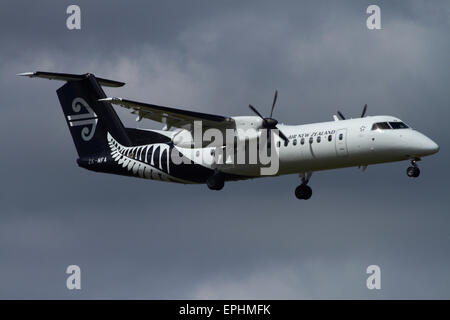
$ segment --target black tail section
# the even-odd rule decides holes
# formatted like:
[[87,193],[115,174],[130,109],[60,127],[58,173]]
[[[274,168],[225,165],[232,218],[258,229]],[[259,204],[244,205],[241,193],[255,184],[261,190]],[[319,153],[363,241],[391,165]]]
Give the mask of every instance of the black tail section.
[[97,101],[99,99],[107,97],[95,76],[88,74],[81,80],[71,80],[56,91],[59,99],[68,125],[80,159],[84,160],[109,153],[107,138],[108,131],[121,145],[130,146],[131,142],[122,123],[110,103]]

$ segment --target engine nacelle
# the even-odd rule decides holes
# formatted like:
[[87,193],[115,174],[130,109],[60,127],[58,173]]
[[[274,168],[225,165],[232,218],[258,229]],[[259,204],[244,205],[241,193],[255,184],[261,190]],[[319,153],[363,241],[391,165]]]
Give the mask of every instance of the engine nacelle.
[[194,142],[193,137],[191,131],[183,129],[181,129],[176,133],[174,134],[172,138],[172,142],[177,146],[184,148],[189,148],[193,147]]
[[[228,144],[233,144],[236,140],[240,142],[243,141],[256,139],[260,136],[261,132],[259,129],[262,127],[262,119],[258,117],[252,116],[240,116],[236,117],[232,117],[235,122],[235,128],[233,129],[230,128],[221,130],[222,138],[218,141],[223,141],[223,145]],[[191,130],[181,129],[172,136],[172,142],[177,146],[185,148],[194,148],[194,134]],[[202,147],[208,146],[212,141],[202,141]],[[201,136],[202,140],[203,139],[205,131],[204,127]],[[232,134],[228,133],[228,136],[226,130],[232,130]],[[232,137],[235,137],[235,139],[231,140]],[[217,134],[217,130],[214,134]]]

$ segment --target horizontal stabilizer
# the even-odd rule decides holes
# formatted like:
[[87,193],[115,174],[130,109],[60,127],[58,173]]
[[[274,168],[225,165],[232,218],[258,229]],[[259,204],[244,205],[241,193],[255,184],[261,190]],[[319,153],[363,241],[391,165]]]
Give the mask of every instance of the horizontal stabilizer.
[[[91,74],[90,73],[77,75],[77,74],[58,73],[37,71],[38,72],[30,72],[20,73],[16,75],[23,76],[27,76],[31,78],[42,78],[51,80],[72,81],[81,80],[85,79]],[[95,77],[98,82],[101,86],[112,87],[121,87],[125,85],[125,83],[117,81],[96,77]]]

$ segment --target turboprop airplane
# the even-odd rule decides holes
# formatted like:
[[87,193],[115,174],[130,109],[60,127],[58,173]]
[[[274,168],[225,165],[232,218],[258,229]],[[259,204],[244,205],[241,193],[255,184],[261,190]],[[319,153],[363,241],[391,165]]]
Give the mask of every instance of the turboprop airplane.
[[[411,164],[406,171],[408,177],[418,177],[420,173],[417,163],[421,158],[439,152],[439,146],[423,134],[411,128],[398,118],[391,116],[366,116],[366,104],[360,118],[346,119],[339,110],[333,121],[298,125],[281,125],[272,117],[277,98],[276,91],[269,117],[264,117],[252,105],[248,106],[257,116],[242,116],[228,117],[179,109],[106,96],[102,87],[122,87],[125,83],[96,77],[90,73],[79,75],[37,71],[17,74],[23,76],[65,81],[64,85],[56,91],[79,156],[77,162],[80,167],[93,171],[188,184],[206,184],[211,190],[222,190],[226,181],[247,179],[268,176],[260,170],[268,166],[262,161],[240,163],[235,161],[236,141],[244,141],[243,148],[245,159],[251,156],[251,142],[256,141],[257,151],[266,150],[277,162],[276,171],[270,175],[300,174],[301,183],[295,190],[295,196],[299,199],[309,199],[313,193],[308,183],[313,172],[348,167],[359,167],[364,170],[369,165],[389,162],[409,160]],[[125,128],[111,104],[131,109],[139,121],[144,118],[165,124],[163,130]],[[199,145],[194,138],[197,123],[201,123],[200,136],[211,130],[218,134],[231,131],[235,134],[232,140],[218,141],[212,146],[201,141]],[[230,153],[230,157],[224,157],[224,150]]]

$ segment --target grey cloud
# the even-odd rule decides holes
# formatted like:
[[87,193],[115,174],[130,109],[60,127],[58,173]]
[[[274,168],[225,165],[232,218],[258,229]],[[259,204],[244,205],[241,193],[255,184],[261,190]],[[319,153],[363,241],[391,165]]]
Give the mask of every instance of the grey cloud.
[[[365,7],[373,3],[357,1],[325,3],[290,1],[277,2],[209,1],[120,2],[80,1],[83,17],[81,32],[65,30],[65,8],[70,2],[32,2],[18,1],[2,3],[0,26],[0,95],[2,103],[0,138],[2,145],[0,243],[0,298],[352,298],[448,298],[450,277],[447,273],[449,241],[448,159],[449,76],[448,1],[435,1],[432,6],[423,1],[381,1],[383,31],[368,31],[365,27]],[[226,115],[249,115],[248,102],[268,112],[274,89],[281,91],[275,117],[290,124],[329,120],[337,108],[352,117],[358,116],[364,103],[369,103],[369,114],[395,114],[440,143],[441,153],[422,161],[423,175],[413,182],[405,176],[406,162],[371,166],[363,173],[354,168],[314,173],[311,183],[315,193],[309,202],[300,202],[292,196],[299,179],[293,176],[228,183],[221,193],[210,192],[205,186],[174,185],[92,173],[76,167],[76,154],[55,93],[61,83],[15,77],[14,73],[41,69],[76,73],[89,72],[127,82],[124,88],[107,90],[107,94]],[[66,266],[74,263],[82,266],[84,286],[80,293],[64,289]],[[383,289],[376,293],[365,289],[365,268],[372,263],[382,266]],[[117,110],[128,126],[137,126],[127,111]],[[142,127],[160,128],[157,124],[141,122]]]

